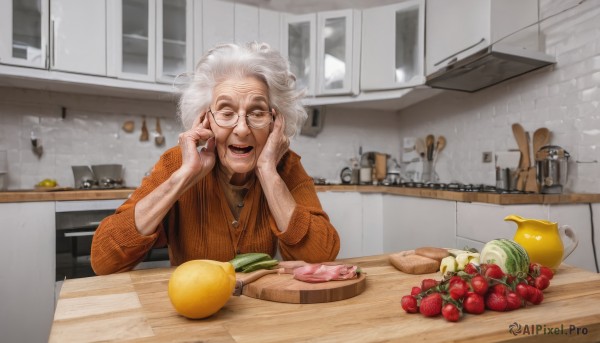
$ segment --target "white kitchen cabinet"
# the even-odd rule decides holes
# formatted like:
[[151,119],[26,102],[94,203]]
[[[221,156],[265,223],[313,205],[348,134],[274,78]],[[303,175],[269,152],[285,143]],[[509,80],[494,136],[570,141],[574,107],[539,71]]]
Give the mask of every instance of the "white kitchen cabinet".
[[[537,0],[427,0],[426,15],[426,74],[430,75],[436,71],[491,45],[518,31],[536,23],[538,19],[538,5]],[[532,34],[537,35],[537,27],[530,27]]]
[[16,1],[4,0],[0,2],[0,63],[21,66],[40,68],[44,69],[48,67],[47,62],[48,40],[49,0],[24,0]]
[[141,81],[155,82],[156,40],[156,0],[117,0],[116,12],[113,17],[116,28],[116,36],[115,53],[117,74],[119,78]]
[[0,252],[0,258],[3,262],[0,268],[0,302],[2,309],[0,313],[0,330],[3,342],[47,342],[54,314],[55,254],[55,202],[29,202],[27,203],[0,203],[0,217],[2,221],[1,227],[4,245]]
[[106,1],[102,0],[87,2],[76,0],[52,0],[50,10],[50,69],[85,74],[107,76],[107,22]]
[[296,77],[296,84],[298,89],[306,89],[308,96],[320,95],[355,94],[359,93],[359,79],[358,81],[361,37],[360,33],[361,21],[360,12],[355,10],[340,10],[298,15],[284,14],[282,22],[282,53],[287,56],[290,61],[292,71]]
[[281,47],[281,13],[267,9],[263,8],[259,8],[259,41],[269,44],[272,48],[279,51]]
[[337,258],[346,258],[363,256],[363,216],[362,195],[358,192],[320,192],[317,193],[323,209],[328,215],[332,224],[336,229],[340,237],[340,251]]
[[191,71],[193,67],[193,37],[194,33],[193,18],[194,13],[192,0],[157,0],[156,34],[157,38],[156,49],[156,61],[157,65],[156,77],[157,81],[171,84],[180,74]]
[[299,89],[306,89],[306,95],[310,96],[315,95],[316,59],[316,14],[313,13],[309,14],[299,15],[283,14],[281,36],[282,36],[281,53],[289,59],[291,71],[296,76],[296,87]]
[[363,39],[361,52],[360,85],[361,90],[365,91],[405,88],[424,84],[425,80],[424,61],[424,47],[425,11],[424,0],[411,0],[396,4],[364,9],[362,13],[362,36],[370,39]]
[[202,24],[203,48],[205,52],[212,48],[218,44],[230,43],[234,41],[235,37],[234,7],[234,3],[216,0],[202,0]]
[[234,3],[234,42],[238,44],[243,45],[253,41],[258,41],[259,37],[259,11],[258,7],[239,3]]
[[414,249],[418,247],[428,246],[441,247],[454,247],[456,239],[456,202],[443,200],[389,195],[383,195],[383,253],[390,253]]
[[115,55],[117,60],[115,62],[117,77],[130,80],[154,82],[172,83],[176,76],[184,72],[190,71],[193,65],[193,2],[189,0],[118,0],[115,12],[111,17],[114,21],[109,25],[115,25],[116,29]]
[[317,93],[321,95],[344,94],[358,94],[359,90],[361,31],[361,11],[349,10],[322,12],[317,14],[317,66],[316,70],[317,80]]

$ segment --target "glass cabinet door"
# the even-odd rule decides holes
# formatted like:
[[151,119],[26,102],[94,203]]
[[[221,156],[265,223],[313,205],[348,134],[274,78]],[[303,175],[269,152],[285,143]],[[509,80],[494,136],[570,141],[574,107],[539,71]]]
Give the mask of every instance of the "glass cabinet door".
[[424,69],[424,0],[414,0],[395,4],[371,8],[363,10],[362,25],[362,37],[371,37],[362,41],[360,74],[361,80],[361,90],[378,90],[406,88],[424,84],[425,80]]
[[48,0],[3,0],[0,6],[0,63],[41,68],[47,68],[47,54],[48,20],[49,4]]
[[353,73],[353,43],[355,43],[353,35],[353,25],[355,24],[353,20],[353,10],[345,10],[341,11],[324,12],[318,13],[317,40],[318,44],[317,55],[317,68],[318,94],[337,94],[350,93]]
[[192,71],[193,59],[192,39],[193,25],[192,19],[193,13],[192,4],[192,0],[158,0],[157,7],[157,80],[163,82],[170,83],[179,75],[183,73]]
[[316,53],[315,49],[316,33],[316,18],[314,14],[306,15],[286,15],[284,19],[282,47],[282,51],[287,53],[292,73],[296,76],[296,89],[307,89],[307,95],[314,95],[315,91]]
[[117,61],[119,77],[136,80],[145,80],[154,81],[155,57],[155,0],[121,0],[120,12],[121,16],[118,26],[121,29],[119,33],[120,43],[116,45],[117,57],[121,61]]

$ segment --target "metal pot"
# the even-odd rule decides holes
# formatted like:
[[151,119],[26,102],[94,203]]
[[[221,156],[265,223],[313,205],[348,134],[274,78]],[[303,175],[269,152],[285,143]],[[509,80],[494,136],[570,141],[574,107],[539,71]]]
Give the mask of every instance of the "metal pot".
[[541,148],[536,154],[537,177],[538,181],[541,186],[541,193],[552,194],[562,193],[567,181],[567,167],[570,154],[560,146],[549,145]]

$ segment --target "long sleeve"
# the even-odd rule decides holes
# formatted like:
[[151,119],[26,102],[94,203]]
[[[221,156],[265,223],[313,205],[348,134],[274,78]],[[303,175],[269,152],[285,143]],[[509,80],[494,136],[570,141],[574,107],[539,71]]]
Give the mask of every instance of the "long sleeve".
[[279,240],[280,253],[285,260],[303,260],[307,262],[321,262],[334,260],[339,252],[340,246],[339,234],[330,222],[329,218],[322,208],[315,189],[313,180],[305,171],[300,162],[300,157],[296,154],[291,152],[286,155],[288,161],[282,165],[280,173],[297,204],[287,229],[284,233],[280,233],[273,222],[272,228]]

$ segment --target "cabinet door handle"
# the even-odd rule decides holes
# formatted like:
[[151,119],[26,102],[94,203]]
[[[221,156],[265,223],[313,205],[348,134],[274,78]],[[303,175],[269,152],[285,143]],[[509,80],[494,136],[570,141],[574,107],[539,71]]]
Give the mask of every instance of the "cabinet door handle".
[[78,237],[89,236],[93,236],[95,231],[78,231],[80,232],[75,232],[65,233],[64,236],[67,237]]
[[462,53],[480,44],[485,41],[485,38],[481,38],[478,42],[467,47],[447,57],[434,64],[434,66],[437,66],[446,61],[450,59],[452,59],[446,64],[449,65],[456,62],[457,60],[457,55]]

